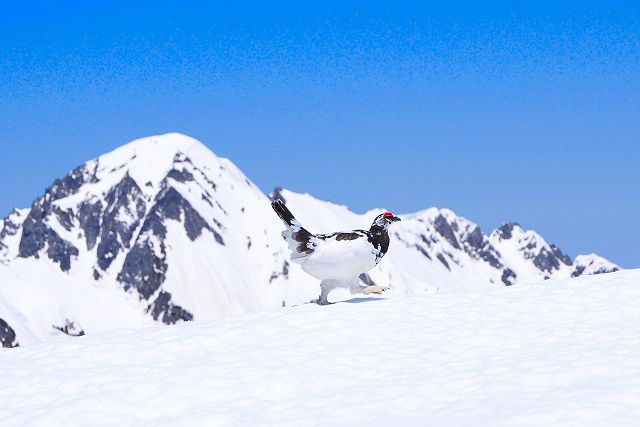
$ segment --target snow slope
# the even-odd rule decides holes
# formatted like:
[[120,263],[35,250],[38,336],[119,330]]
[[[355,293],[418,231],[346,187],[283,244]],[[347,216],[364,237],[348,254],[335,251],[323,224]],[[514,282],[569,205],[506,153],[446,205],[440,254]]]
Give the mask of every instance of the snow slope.
[[380,299],[365,298],[323,307],[311,305],[209,321],[183,323],[170,327],[96,333],[92,336],[0,352],[0,424],[4,426],[128,426],[151,425],[194,426],[271,425],[294,426],[332,425],[495,426],[638,426],[640,410],[640,269],[608,274],[550,281],[527,285],[481,288],[462,292]]

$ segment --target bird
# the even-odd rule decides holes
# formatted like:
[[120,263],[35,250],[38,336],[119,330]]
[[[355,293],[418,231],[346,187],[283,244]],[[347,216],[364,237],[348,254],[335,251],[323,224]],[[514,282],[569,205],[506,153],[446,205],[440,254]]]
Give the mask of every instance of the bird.
[[336,232],[328,234],[314,234],[305,229],[290,211],[282,200],[276,199],[270,204],[287,228],[281,234],[291,250],[291,261],[300,265],[303,271],[320,280],[321,293],[318,302],[322,306],[330,303],[327,298],[331,290],[339,287],[348,288],[352,294],[359,292],[366,294],[374,293],[379,294],[389,288],[373,285],[364,287],[360,285],[359,276],[375,267],[382,259],[389,249],[390,240],[388,230],[391,224],[402,219],[390,212],[385,212],[376,216],[369,230],[358,229],[345,232]]

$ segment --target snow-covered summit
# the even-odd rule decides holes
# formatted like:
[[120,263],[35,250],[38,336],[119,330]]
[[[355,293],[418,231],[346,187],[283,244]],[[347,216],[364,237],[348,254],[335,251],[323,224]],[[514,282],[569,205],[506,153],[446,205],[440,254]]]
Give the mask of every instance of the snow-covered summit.
[[[5,343],[21,343],[117,328],[163,323],[170,324],[196,319],[208,319],[305,303],[318,298],[318,282],[288,261],[289,252],[281,236],[282,226],[270,206],[270,200],[231,161],[217,156],[199,141],[184,135],[173,133],[139,139],[83,164],[53,182],[29,209],[16,210],[0,222],[0,317],[7,325]],[[446,208],[431,208],[412,214],[399,215],[404,219],[392,231],[390,250],[378,267],[361,278],[363,282],[392,287],[389,295],[441,292],[472,287],[501,286],[552,277],[565,277],[614,271],[618,267],[602,259],[577,257],[575,264],[557,248],[532,231],[526,231],[514,224],[506,225],[487,236],[478,225]],[[283,198],[302,223],[312,231],[322,233],[369,228],[380,208],[361,215],[350,211],[347,207],[278,188],[271,196]],[[339,293],[329,299],[341,299]]]
[[229,161],[217,157],[214,153],[198,140],[179,133],[169,133],[137,139],[85,163],[74,170],[66,177],[67,181],[79,181],[83,185],[81,198],[90,195],[104,195],[114,183],[120,181],[126,176],[132,178],[144,193],[150,194],[158,190],[169,172],[186,159],[196,167],[210,174],[215,169]]
[[592,253],[585,255],[578,255],[574,261],[574,268],[571,274],[571,277],[576,277],[584,275],[592,275],[613,272],[620,270],[620,267],[597,254]]

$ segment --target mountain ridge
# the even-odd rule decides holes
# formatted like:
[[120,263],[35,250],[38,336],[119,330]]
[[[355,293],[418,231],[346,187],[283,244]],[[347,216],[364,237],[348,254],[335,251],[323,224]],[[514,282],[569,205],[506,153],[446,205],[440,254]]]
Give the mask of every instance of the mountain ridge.
[[[218,157],[200,142],[185,135],[174,133],[138,139],[83,164],[53,182],[29,209],[14,210],[0,222],[0,296],[6,302],[0,306],[0,318],[6,323],[4,345],[59,337],[114,328],[205,319],[305,303],[317,297],[318,282],[288,262],[288,251],[280,236],[281,226],[269,206],[269,199],[230,160]],[[620,268],[596,255],[576,257],[576,263],[536,233],[510,222],[485,235],[478,225],[446,208],[430,208],[402,216],[404,221],[392,230],[392,245],[386,261],[361,279],[392,287],[392,294],[438,292],[471,286],[508,285],[542,278],[566,277],[614,271]],[[367,228],[379,208],[360,215],[345,207],[277,187],[270,196],[283,198],[305,225],[318,232]],[[23,325],[12,327],[7,318]]]

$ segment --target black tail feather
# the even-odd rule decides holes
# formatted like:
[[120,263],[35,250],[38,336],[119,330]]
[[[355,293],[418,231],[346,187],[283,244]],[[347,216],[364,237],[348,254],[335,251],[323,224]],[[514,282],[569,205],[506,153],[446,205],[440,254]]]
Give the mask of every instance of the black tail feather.
[[292,252],[292,259],[303,257],[310,254],[314,251],[315,246],[314,242],[315,236],[300,225],[296,219],[286,206],[282,200],[277,199],[272,202],[272,207],[276,213],[289,228],[283,232],[283,238],[287,241]]
[[286,206],[281,200],[277,199],[271,203],[272,207],[276,213],[287,226],[292,226],[295,219],[293,215]]

